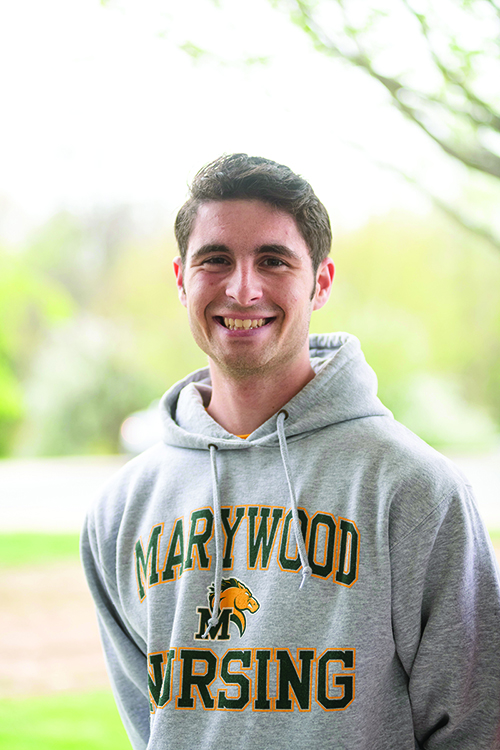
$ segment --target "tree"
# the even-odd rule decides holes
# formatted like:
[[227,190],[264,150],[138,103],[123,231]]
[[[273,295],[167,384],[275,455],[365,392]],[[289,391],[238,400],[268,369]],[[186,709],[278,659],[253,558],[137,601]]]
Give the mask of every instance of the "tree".
[[[393,105],[440,147],[444,153],[491,180],[500,180],[500,100],[498,84],[500,77],[500,0],[494,0],[378,0],[270,0],[275,7],[284,9],[295,23],[308,35],[317,50],[326,55],[339,58],[362,70],[386,90]],[[484,236],[500,249],[500,234],[490,227],[485,226],[431,194],[435,203],[466,227]]]
[[72,309],[71,300],[63,288],[29,265],[25,258],[9,252],[0,246],[0,456],[6,455],[11,451],[16,432],[22,420],[25,408],[22,383],[30,368],[31,358],[44,336],[46,329],[57,325],[71,315]]

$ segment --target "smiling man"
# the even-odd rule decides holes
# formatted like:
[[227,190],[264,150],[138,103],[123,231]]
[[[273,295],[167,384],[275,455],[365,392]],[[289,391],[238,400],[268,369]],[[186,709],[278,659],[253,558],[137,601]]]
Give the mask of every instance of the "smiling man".
[[292,215],[261,200],[236,199],[223,201],[209,201],[199,207],[184,255],[173,261],[181,301],[187,308],[192,333],[198,345],[209,357],[212,383],[212,395],[206,411],[220,424],[234,434],[250,433],[270,417],[314,377],[309,354],[309,324],[312,311],[324,305],[328,298],[333,278],[333,263],[329,257],[323,258],[315,268],[307,245]]
[[173,386],[161,400],[164,440],[129,463],[110,482],[88,516],[82,538],[82,559],[97,608],[108,668],[119,709],[134,749],[287,750],[304,743],[313,750],[491,750],[500,748],[500,591],[498,569],[466,480],[453,465],[396,422],[376,396],[376,377],[364,359],[357,340],[347,334],[309,336],[310,314],[328,301],[334,274],[329,216],[308,183],[286,167],[266,159],[234,153],[208,165],[196,175],[189,198],[176,217],[176,235],[181,255],[173,262],[181,303],[186,307],[193,338],[208,357],[208,366]]

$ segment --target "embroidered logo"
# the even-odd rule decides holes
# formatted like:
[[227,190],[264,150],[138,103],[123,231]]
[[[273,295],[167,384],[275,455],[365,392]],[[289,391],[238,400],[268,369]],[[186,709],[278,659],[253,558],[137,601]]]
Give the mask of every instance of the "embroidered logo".
[[[237,578],[232,577],[228,579],[222,579],[219,620],[217,627],[212,627],[209,633],[209,639],[230,640],[229,626],[231,622],[235,624],[241,637],[246,629],[246,612],[254,614],[261,606],[248,587]],[[215,595],[214,588],[214,582],[208,588],[207,596],[210,608],[202,607],[196,608],[199,615],[199,625],[198,632],[194,635],[194,639],[202,639],[212,612]]]

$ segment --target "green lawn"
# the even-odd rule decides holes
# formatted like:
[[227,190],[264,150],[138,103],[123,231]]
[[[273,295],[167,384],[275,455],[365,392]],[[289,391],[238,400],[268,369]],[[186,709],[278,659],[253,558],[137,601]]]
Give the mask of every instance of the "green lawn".
[[111,692],[99,692],[80,694],[64,694],[25,699],[4,699],[0,701],[0,747],[4,750],[70,750],[130,750],[130,745],[120,719]]
[[0,568],[13,567],[43,563],[49,563],[71,559],[77,560],[79,555],[79,534],[47,533],[0,533]]
[[493,544],[497,546],[500,545],[500,530],[489,530],[489,534]]
[[[6,750],[131,750],[130,745],[118,714],[111,690],[86,693],[65,693],[25,698],[0,698],[0,749]],[[75,534],[1,533],[0,538],[0,570],[11,567],[18,568],[31,565],[56,563],[63,560],[79,561],[79,535]]]

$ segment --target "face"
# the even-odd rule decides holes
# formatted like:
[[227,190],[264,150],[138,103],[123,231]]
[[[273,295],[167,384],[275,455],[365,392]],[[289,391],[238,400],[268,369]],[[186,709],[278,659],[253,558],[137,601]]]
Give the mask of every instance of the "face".
[[259,200],[228,200],[208,202],[199,207],[190,238],[184,268],[179,257],[173,262],[181,302],[186,306],[192,333],[198,345],[209,357],[211,365],[238,379],[265,374],[289,374],[291,369],[309,365],[308,336],[311,312],[324,305],[328,298],[333,277],[333,262],[329,259],[323,261],[314,277],[309,250],[292,216]]

